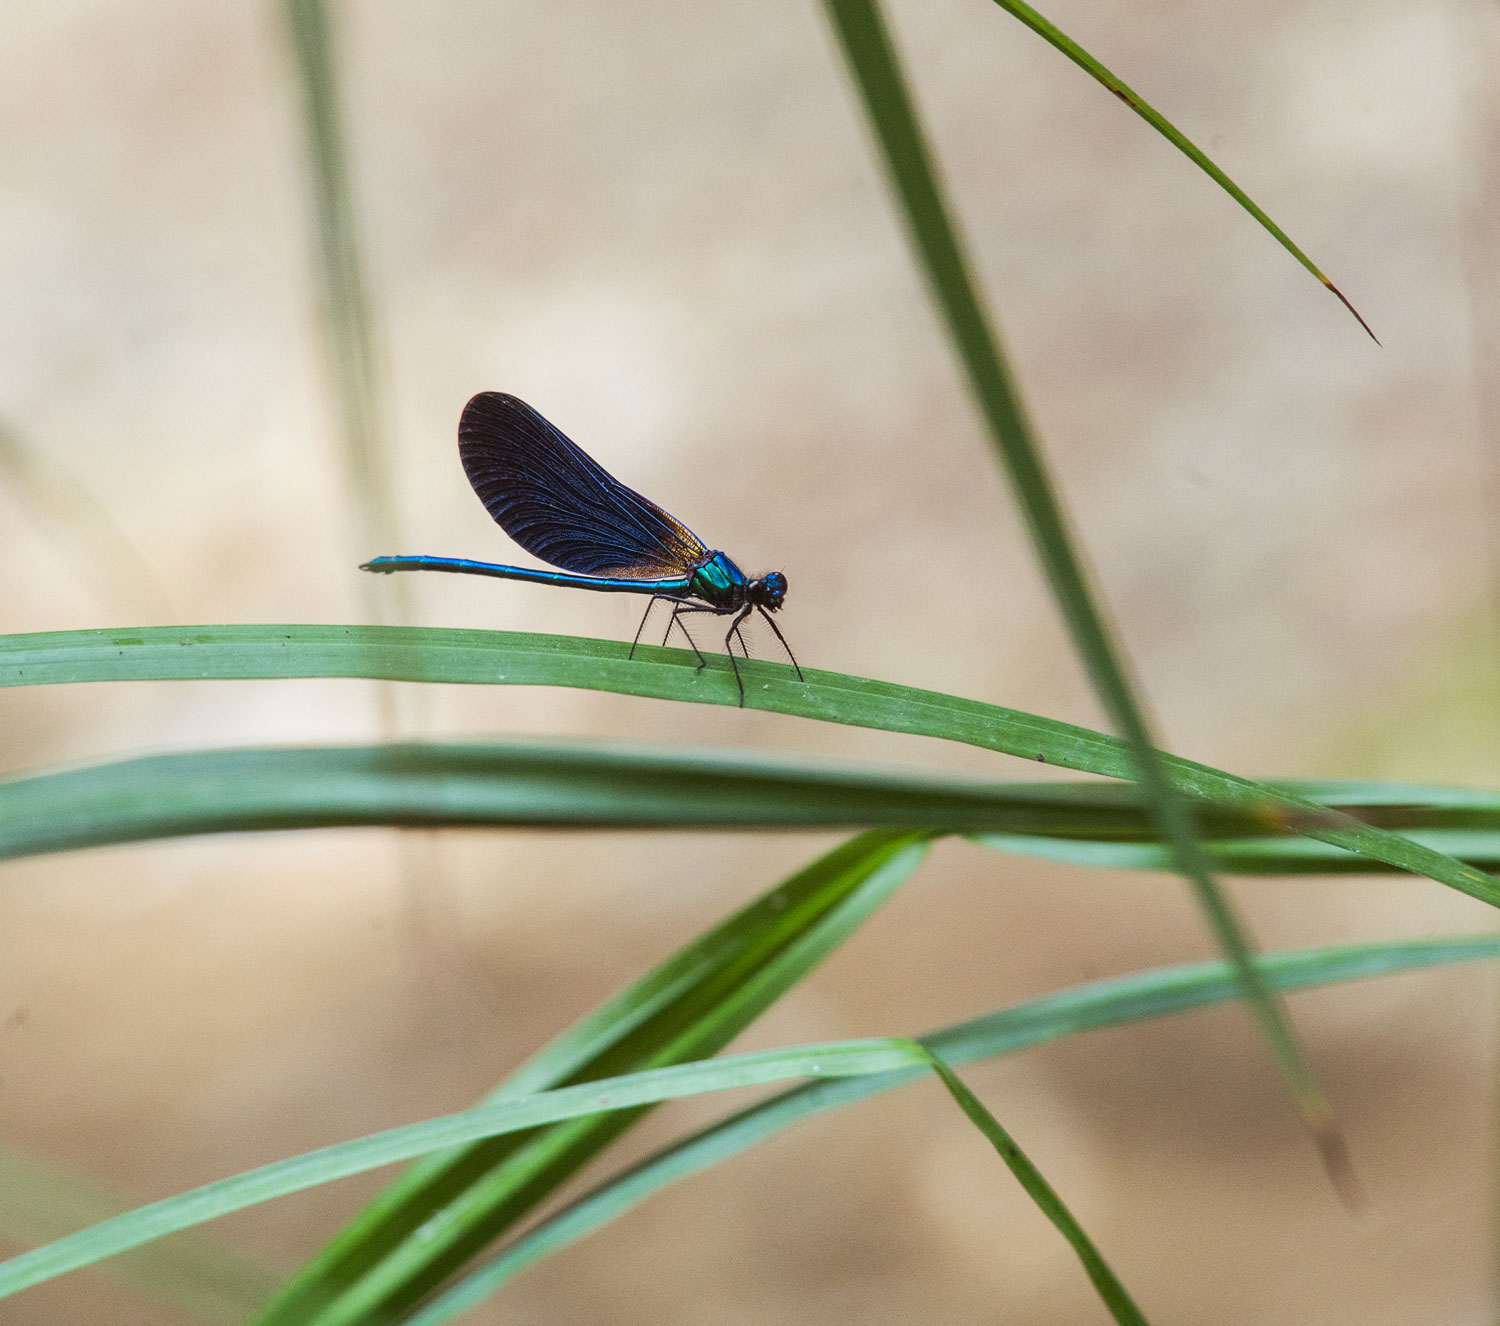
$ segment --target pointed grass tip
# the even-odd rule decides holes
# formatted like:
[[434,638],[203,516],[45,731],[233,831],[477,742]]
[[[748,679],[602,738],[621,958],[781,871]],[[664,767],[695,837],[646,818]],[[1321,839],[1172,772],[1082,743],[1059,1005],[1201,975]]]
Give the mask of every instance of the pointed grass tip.
[[1319,278],[1322,283],[1339,300],[1365,331],[1372,341],[1383,349],[1383,345],[1370,326],[1348,298],[1325,276],[1319,271]]

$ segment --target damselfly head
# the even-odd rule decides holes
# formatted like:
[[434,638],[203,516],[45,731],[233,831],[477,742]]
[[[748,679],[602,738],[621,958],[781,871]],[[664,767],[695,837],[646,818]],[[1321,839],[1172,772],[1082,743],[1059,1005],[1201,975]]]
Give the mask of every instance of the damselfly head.
[[770,611],[775,611],[782,606],[788,587],[786,576],[782,572],[776,571],[748,583],[746,591],[748,600],[757,606]]

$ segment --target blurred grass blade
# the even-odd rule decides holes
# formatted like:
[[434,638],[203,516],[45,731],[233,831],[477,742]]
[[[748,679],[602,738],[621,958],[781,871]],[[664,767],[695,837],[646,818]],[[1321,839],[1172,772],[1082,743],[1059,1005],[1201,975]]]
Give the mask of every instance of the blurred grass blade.
[[[381,367],[371,313],[342,120],[332,35],[324,0],[282,0],[302,111],[310,205],[317,221],[321,311],[331,380],[337,398],[345,473],[354,499],[357,537],[363,558],[398,546],[398,522]],[[409,585],[396,582],[385,599],[371,577],[358,577],[371,619],[381,621],[385,604],[394,604],[396,622],[409,622]]]
[[778,1082],[788,1078],[871,1074],[926,1061],[927,1053],[912,1042],[889,1038],[808,1045],[669,1066],[479,1105],[473,1109],[374,1134],[262,1166],[118,1216],[0,1264],[0,1299],[155,1239],[279,1197],[461,1143],[688,1096]]
[[[490,1101],[714,1055],[841,943],[919,866],[927,851],[926,834],[876,832],[860,836],[827,853],[685,948],[557,1039],[503,1083]],[[258,1321],[264,1326],[325,1326],[333,1322],[391,1320],[408,1310],[493,1239],[520,1220],[641,1115],[637,1109],[486,1142],[418,1164],[394,1182],[289,1281]]]
[[[886,828],[966,833],[988,847],[1082,865],[1171,871],[1175,866],[1133,784],[1081,782],[1026,783],[822,764],[755,753],[599,743],[508,743],[223,749],[151,756],[0,781],[0,859],[184,835],[349,826],[760,829]],[[1373,827],[1396,828],[1468,861],[1500,862],[1500,792],[1322,781],[1273,785]],[[1200,816],[1200,829],[1214,858],[1248,874],[1370,871],[1369,859],[1267,826],[1265,818],[1211,806]]]
[[1371,328],[1350,301],[1308,256],[1238,185],[1189,139],[1122,80],[1022,0],[993,0],[996,4],[1019,20],[1087,73],[1144,120],[1209,176],[1274,238],[1290,255],[1336,297],[1372,339],[1379,343]]
[[[812,1082],[771,1097],[666,1147],[586,1193],[521,1236],[497,1256],[465,1277],[413,1318],[408,1326],[439,1326],[487,1298],[526,1267],[588,1236],[663,1188],[711,1168],[803,1121],[921,1079],[921,1071],[908,1070],[874,1077]],[[923,1036],[919,1042],[951,1067],[1017,1052],[1064,1037],[1129,1022],[1167,1016],[1239,998],[1238,980],[1226,963],[1203,963],[1132,973],[1067,989]],[[1267,983],[1279,991],[1305,989],[1441,965],[1500,957],[1500,936],[1466,936],[1461,938],[1313,949],[1260,955],[1255,959]]]
[[954,1072],[935,1056],[929,1055],[929,1063],[962,1111],[990,1142],[1036,1205],[1073,1248],[1095,1288],[1117,1322],[1125,1326],[1146,1326],[1146,1320],[1114,1273],[1060,1197],[1008,1132]]
[[[1041,831],[971,834],[976,842],[993,849],[1077,865],[1114,869],[1171,870],[1171,851],[1154,839],[1134,789],[1126,784],[1076,783],[1033,784],[1025,800]],[[1367,825],[1397,831],[1431,849],[1487,870],[1500,866],[1500,792],[1481,789],[1365,781],[1293,780],[1269,784],[1299,799],[1313,801]],[[1262,819],[1209,807],[1199,818],[1205,846],[1216,866],[1226,872],[1255,875],[1368,873],[1383,867],[1313,838],[1286,836]]]
[[[1279,837],[1207,838],[1203,846],[1219,873],[1250,876],[1335,875],[1387,873],[1391,868],[1312,839]],[[1068,836],[981,833],[971,836],[975,842],[998,851],[1064,864],[1099,869],[1175,872],[1171,849],[1156,842]],[[1408,837],[1418,844],[1485,870],[1500,869],[1500,830],[1411,830]]]
[[1242,978],[1246,1001],[1336,1187],[1351,1205],[1358,1201],[1353,1173],[1327,1103],[1304,1058],[1287,1018],[1258,978],[1251,960],[1252,946],[1228,898],[1215,881],[1188,808],[1166,776],[1120,652],[1093,593],[977,287],[877,0],[824,0],[860,93],[912,242],[963,365],[995,449],[1025,515],[1037,551],[1080,658],[1110,721],[1126,740],[1144,796],[1219,945]]
[[118,525],[109,510],[86,487],[47,454],[23,441],[16,431],[0,421],[0,474],[16,491],[26,512],[40,523],[46,533],[64,535],[81,579],[116,611],[120,602],[132,603],[149,616],[169,616],[168,595],[144,558]]
[[883,828],[984,833],[1039,829],[1043,822],[1006,782],[842,769],[756,755],[639,747],[511,743],[503,744],[225,749],[152,756],[0,782],[0,859],[193,834],[362,826],[444,827],[477,826],[636,828]]
[[[276,1283],[271,1271],[249,1262],[202,1235],[179,1235],[131,1252],[101,1267],[132,1289],[199,1322],[236,1326],[270,1298]],[[0,1233],[7,1242],[26,1246],[56,1239],[130,1209],[133,1203],[95,1183],[10,1148],[0,1147]]]
[[[688,652],[642,646],[631,659],[626,642],[519,633],[426,628],[257,624],[195,627],[151,627],[0,636],[0,686],[134,680],[365,677],[424,682],[567,686],[654,698],[735,706],[738,692],[727,666],[715,660],[700,674]],[[744,665],[747,707],[823,721],[944,739],[1112,779],[1132,779],[1136,770],[1120,739],[1042,716],[921,689],[808,668],[799,682],[790,667],[751,660]],[[1433,849],[1269,784],[1258,783],[1179,757],[1160,755],[1161,768],[1182,794],[1248,815],[1270,832],[1302,834],[1410,873],[1424,875],[1494,906],[1500,905],[1500,880]]]

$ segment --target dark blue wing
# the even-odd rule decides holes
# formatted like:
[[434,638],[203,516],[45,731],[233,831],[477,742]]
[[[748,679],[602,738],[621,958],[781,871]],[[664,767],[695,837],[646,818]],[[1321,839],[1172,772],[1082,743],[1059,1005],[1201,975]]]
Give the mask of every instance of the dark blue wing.
[[686,574],[707,556],[708,549],[690,530],[654,503],[620,483],[527,404],[508,394],[486,391],[473,397],[464,408],[459,427],[459,452],[468,479],[493,519],[524,549],[552,565],[577,574],[632,579],[658,579]]

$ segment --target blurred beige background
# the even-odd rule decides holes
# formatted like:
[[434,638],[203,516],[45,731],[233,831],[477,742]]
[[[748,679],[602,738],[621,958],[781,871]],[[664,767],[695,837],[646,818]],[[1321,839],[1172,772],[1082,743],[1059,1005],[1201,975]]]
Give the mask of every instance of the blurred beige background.
[[[404,548],[357,547],[322,373],[296,99],[275,4],[71,3],[12,5],[0,49],[0,424],[104,503],[144,565],[101,556],[12,479],[0,483],[4,632],[169,622],[350,621],[361,611],[356,563],[382,551],[510,558],[458,469],[453,432],[462,401],[481,387],[516,392],[751,571],[784,567],[792,585],[782,624],[802,661],[1098,723],[902,240],[817,4],[497,3],[339,5],[344,91],[398,443]],[[1496,439],[1496,14],[1477,0],[1053,3],[1046,12],[1196,138],[1337,280],[1381,334],[1384,349],[1192,167],[1059,56],[985,0],[900,0],[893,16],[1020,378],[1170,747],[1244,773],[1496,781]],[[392,833],[342,832],[172,843],[7,864],[0,892],[0,1138],[144,1200],[312,1146],[464,1106],[563,1024],[833,840],[814,836],[453,834],[401,851]],[[1242,1013],[1228,1009],[1092,1037],[974,1070],[970,1079],[1064,1193],[1155,1322],[1461,1323],[1491,1320],[1494,974],[1472,967],[1301,996],[1293,1006],[1373,1200],[1360,1219],[1340,1210]],[[518,1281],[472,1319],[500,1323],[1071,1323],[1105,1319],[1070,1254],[948,1102],[926,1087],[816,1124],[661,1197]],[[916,1031],[1091,977],[1208,954],[1204,931],[1176,881],[1042,866],[952,843],[839,955],[744,1043]],[[0,692],[4,772],[187,746],[373,738],[373,687],[322,682],[73,687]],[[1036,772],[968,749],[750,714],[565,692],[429,688],[419,720],[433,736],[558,733],[735,745],[1028,777]],[[1421,880],[1243,881],[1233,887],[1266,947],[1494,927],[1483,907]],[[628,637],[637,603],[433,576],[413,581],[420,621]],[[377,1186],[372,1179],[282,1202],[213,1227],[241,1255],[289,1270]],[[187,1319],[87,1272],[4,1304],[5,1323],[175,1323]],[[683,1105],[649,1120],[637,1151],[711,1112]]]

